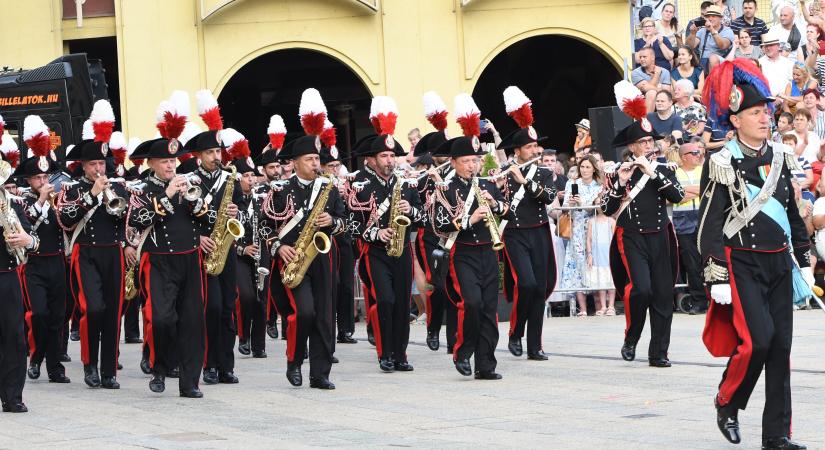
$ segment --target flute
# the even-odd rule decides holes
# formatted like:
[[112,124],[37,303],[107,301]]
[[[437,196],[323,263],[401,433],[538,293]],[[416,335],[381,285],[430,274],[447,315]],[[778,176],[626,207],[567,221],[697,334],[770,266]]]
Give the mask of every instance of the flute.
[[[503,177],[507,176],[509,168],[508,166],[508,170],[503,171],[496,175],[484,177],[477,177],[483,180],[493,181]],[[539,161],[543,157],[539,156],[539,157],[534,158],[523,163],[516,165],[519,169],[528,166]]]

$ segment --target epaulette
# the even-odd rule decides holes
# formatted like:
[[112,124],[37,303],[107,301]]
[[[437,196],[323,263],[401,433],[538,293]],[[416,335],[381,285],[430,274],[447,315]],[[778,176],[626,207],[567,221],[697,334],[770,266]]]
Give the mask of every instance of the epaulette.
[[709,163],[709,179],[714,182],[724,185],[731,185],[735,180],[735,171],[732,165],[732,155],[729,149],[725,148],[712,155],[711,155]]
[[792,171],[800,171],[802,170],[794,151],[792,147],[789,146],[782,143],[777,143],[773,142],[772,145],[774,152],[779,152],[784,154],[786,166]]

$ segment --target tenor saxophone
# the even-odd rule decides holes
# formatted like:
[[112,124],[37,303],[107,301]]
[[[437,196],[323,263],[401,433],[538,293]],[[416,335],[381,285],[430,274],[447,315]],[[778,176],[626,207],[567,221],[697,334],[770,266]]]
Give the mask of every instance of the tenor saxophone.
[[396,183],[393,189],[391,201],[390,205],[391,217],[390,227],[394,232],[387,245],[387,252],[388,256],[397,258],[401,256],[403,253],[407,227],[411,224],[411,220],[406,216],[401,213],[398,206],[401,199],[401,190],[403,181],[399,178],[396,178]]
[[475,192],[475,194],[479,207],[487,207],[487,212],[485,216],[484,221],[491,235],[492,247],[494,251],[498,251],[504,248],[504,244],[501,240],[499,226],[493,214],[490,210],[487,201],[483,196],[483,190],[480,188],[478,178],[474,178],[472,186]]
[[207,255],[204,264],[206,271],[208,275],[216,276],[222,273],[228,256],[231,245],[237,238],[244,235],[244,228],[241,222],[237,219],[229,218],[226,211],[229,203],[231,203],[234,190],[234,184],[237,179],[237,170],[234,166],[230,166],[231,173],[227,178],[224,193],[219,206],[213,230],[210,237],[216,243],[216,249]]
[[329,236],[318,230],[316,223],[317,219],[324,211],[331,191],[334,186],[331,179],[321,192],[296,241],[294,247],[296,256],[282,268],[282,282],[287,288],[293,289],[301,283],[311,263],[318,254],[325,254],[329,252],[331,247]]

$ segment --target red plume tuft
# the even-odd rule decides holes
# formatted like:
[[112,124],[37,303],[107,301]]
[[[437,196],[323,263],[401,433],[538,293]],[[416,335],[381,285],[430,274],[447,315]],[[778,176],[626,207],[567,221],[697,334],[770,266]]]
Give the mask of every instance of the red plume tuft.
[[107,142],[110,140],[114,127],[114,122],[92,122],[95,137],[94,140],[96,142]]
[[80,161],[73,161],[67,165],[67,168],[69,172],[73,172],[77,170],[81,165],[82,162]]
[[337,138],[336,136],[336,132],[334,127],[330,127],[324,129],[320,136],[320,139],[324,146],[328,148],[331,148],[336,145]]
[[379,125],[380,130],[380,134],[387,135],[392,135],[394,134],[397,121],[397,114],[393,112],[386,113],[379,113],[375,118]]
[[448,124],[447,118],[448,112],[446,111],[440,111],[426,117],[430,124],[439,131],[442,131],[447,128]]
[[457,117],[456,122],[461,126],[464,137],[476,136],[480,136],[480,113],[473,113],[467,116]]
[[25,141],[28,147],[36,157],[42,157],[49,156],[51,150],[51,143],[50,136],[46,134],[41,133],[32,137]]
[[138,167],[142,165],[144,161],[144,159],[131,159],[132,162],[134,166]]
[[12,168],[17,168],[18,164],[20,160],[20,150],[10,150],[3,154],[3,158],[10,164]]
[[370,121],[377,135],[378,134],[379,135],[383,134],[381,130],[380,121],[379,123],[378,117],[372,117],[371,116]]
[[[190,159],[194,158],[194,154],[190,153],[186,153],[178,157],[178,161],[181,163],[183,163]],[[139,165],[137,164],[139,163],[135,162],[136,165]]]
[[164,127],[166,134],[165,138],[170,139],[176,139],[180,136],[184,129],[186,124],[187,118],[186,116],[181,116],[168,111],[164,112],[164,119],[165,125]]
[[168,134],[166,130],[166,123],[161,121],[161,122],[156,123],[156,127],[158,131],[162,138],[167,139],[168,139]]
[[640,97],[636,97],[628,99],[624,99],[621,108],[623,112],[635,120],[639,120],[647,116],[647,110],[645,102],[645,97]]
[[323,131],[324,125],[326,118],[326,113],[309,113],[301,116],[301,124],[304,130],[307,135],[312,135],[319,136]]
[[270,145],[272,149],[279,149],[283,147],[284,142],[285,138],[285,134],[279,133],[268,133]]
[[233,160],[237,160],[244,159],[250,156],[251,152],[248,144],[248,140],[242,139],[233,144],[228,150],[229,154]]
[[200,116],[204,122],[207,126],[209,130],[215,131],[223,128],[223,122],[221,117],[219,108],[215,107],[208,110],[202,114]]
[[118,165],[123,165],[125,161],[127,153],[127,149],[111,149],[111,152],[113,156],[115,164]]
[[532,109],[530,103],[525,103],[515,110],[509,113],[510,117],[517,123],[520,128],[526,128],[532,125],[534,121]]

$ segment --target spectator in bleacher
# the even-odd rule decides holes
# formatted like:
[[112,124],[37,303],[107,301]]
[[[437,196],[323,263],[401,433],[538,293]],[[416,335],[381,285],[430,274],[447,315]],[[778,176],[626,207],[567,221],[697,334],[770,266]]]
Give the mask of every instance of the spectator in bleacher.
[[726,59],[731,61],[736,58],[746,58],[756,60],[762,56],[761,48],[753,44],[749,30],[745,28],[741,28],[738,32],[733,44],[733,48],[728,54]]
[[800,46],[800,51],[806,63],[808,58],[811,54],[810,49],[814,49],[813,52],[814,55],[818,54],[819,42],[822,35],[822,31],[818,25],[808,24],[806,27],[806,36],[805,43]]
[[652,18],[646,18],[641,21],[642,33],[642,37],[634,40],[634,60],[637,64],[641,64],[640,58],[641,50],[648,48],[652,49],[655,55],[655,64],[669,71],[671,68],[671,62],[674,56],[674,48],[668,39],[658,32],[655,22]]
[[[820,140],[817,134],[810,130],[811,112],[805,108],[798,108],[794,114],[793,129],[790,133],[796,136],[797,140],[796,149],[798,150],[797,154],[803,156],[809,163],[816,160],[819,152]],[[808,188],[810,184],[802,185],[803,188]]]
[[670,89],[671,81],[669,71],[655,65],[654,57],[654,51],[649,47],[645,47],[637,53],[640,62],[640,66],[631,72],[631,82],[645,95],[646,101],[647,111],[650,112],[654,111],[654,104],[656,95],[660,89]]
[[573,126],[576,128],[576,136],[574,144],[574,152],[577,152],[581,149],[585,147],[590,147],[592,143],[590,132],[590,121],[587,119],[581,119],[578,123]]
[[811,129],[820,139],[820,147],[825,143],[825,112],[821,104],[821,94],[819,89],[806,89],[802,95],[802,105],[811,112]]
[[[825,57],[823,57],[823,41],[819,40],[816,41],[809,39],[806,45],[807,48],[816,50],[808,52],[806,59],[806,64],[814,73],[815,78],[819,81],[820,92],[825,93]],[[822,37],[822,33],[819,29],[818,39]]]
[[713,4],[710,0],[704,0],[700,5],[700,16],[690,20],[687,24],[684,32],[685,36],[685,41],[687,44],[687,40],[691,26],[695,26],[696,22],[703,23],[705,22],[705,15],[707,8]]
[[724,25],[729,27],[736,16],[737,18],[737,12],[733,8],[729,6],[727,0],[711,0],[714,6],[718,7],[722,13],[722,22]]
[[683,201],[673,206],[672,220],[677,238],[681,265],[684,269],[689,292],[694,300],[694,304],[702,305],[707,304],[703,283],[701,258],[697,245],[697,231],[699,220],[699,206],[701,198],[700,185],[704,160],[704,146],[701,138],[694,137],[679,147],[679,165],[675,172],[677,179],[685,191],[685,195]]
[[687,44],[698,51],[701,63],[708,71],[724,60],[730,48],[735,37],[730,27],[726,26],[722,23],[723,14],[721,9],[715,5],[711,5],[706,10],[704,15],[706,20],[705,26],[700,29],[693,23],[688,31]]
[[821,0],[816,0],[811,3],[810,9],[805,6],[805,1],[801,0],[800,3],[801,8],[800,8],[804,18],[807,23],[821,27],[825,27],[825,3]]
[[776,130],[772,136],[771,140],[774,142],[783,143],[783,136],[793,130],[793,114],[786,112],[782,112],[776,122]]
[[785,42],[789,44],[790,48],[789,59],[796,61],[799,57],[798,52],[800,45],[804,41],[803,36],[801,31],[794,22],[795,13],[793,6],[787,5],[780,8],[779,22],[773,25],[768,31],[778,37],[779,42]]
[[813,173],[811,161],[804,156],[804,148],[799,141],[796,134],[789,133],[783,136],[783,144],[794,147],[798,162],[799,168],[791,170],[795,186],[799,187],[803,197],[813,201],[815,198],[809,189],[813,181]]
[[683,45],[678,47],[674,63],[674,67],[671,71],[671,82],[674,83],[679,80],[686,79],[692,83],[695,92],[701,99],[701,93],[704,83],[704,72],[694,51],[688,46]]
[[672,49],[682,44],[682,35],[683,31],[679,29],[678,23],[678,19],[675,14],[675,5],[669,1],[667,1],[662,8],[661,18],[655,22],[658,33],[663,36],[670,42]]
[[769,30],[764,20],[756,17],[757,9],[757,0],[744,0],[742,6],[742,15],[731,22],[730,27],[737,36],[740,30],[747,30],[749,34],[751,44],[757,47],[761,44],[761,36]]
[[694,100],[694,85],[687,79],[682,79],[675,82],[673,87],[674,109],[676,114],[680,117],[685,140],[692,136],[700,137],[704,131],[707,120],[706,108],[700,103]]
[[562,174],[556,171],[557,165],[557,155],[555,150],[551,149],[544,149],[542,155],[541,166],[545,167],[551,170],[551,174],[553,185],[556,189],[558,194],[562,194],[567,181],[566,177]]
[[682,137],[683,132],[682,128],[681,117],[675,114],[673,106],[673,97],[671,92],[667,90],[660,90],[657,94],[655,100],[655,111],[647,114],[647,119],[652,125],[655,131],[661,136],[678,138]]
[[[762,49],[764,55],[759,58],[758,62],[763,74],[767,80],[772,94],[775,97],[784,91],[792,72],[793,62],[786,57],[782,56],[779,50],[780,41],[778,36],[771,30],[763,36]],[[777,104],[781,106],[782,100],[777,98]]]
[[784,111],[793,113],[802,100],[804,92],[809,89],[817,89],[818,87],[816,80],[812,79],[807,67],[802,62],[795,62],[792,69],[792,77],[790,81],[787,85],[783,93],[779,94],[777,97],[783,100],[782,105]]

